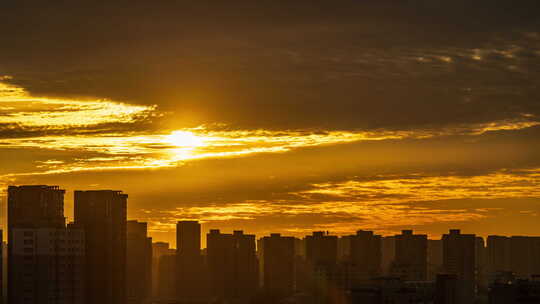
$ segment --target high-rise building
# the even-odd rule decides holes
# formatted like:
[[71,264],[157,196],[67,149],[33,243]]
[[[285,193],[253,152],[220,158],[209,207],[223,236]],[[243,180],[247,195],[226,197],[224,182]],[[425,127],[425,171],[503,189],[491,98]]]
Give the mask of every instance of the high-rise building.
[[196,221],[179,221],[177,224],[177,285],[178,301],[185,302],[203,301],[207,296],[208,290],[207,275],[203,259],[201,255],[201,225]]
[[71,228],[12,228],[12,252],[10,263],[13,272],[10,283],[10,293],[13,294],[12,303],[85,303],[83,291],[84,251],[84,233],[81,229]]
[[515,273],[516,277],[523,279],[529,279],[534,275],[540,274],[540,237],[518,236],[512,236],[510,239],[510,269]]
[[337,236],[332,236],[327,232],[318,231],[304,238],[306,254],[305,276],[307,280],[306,288],[313,295],[315,299],[314,303],[323,303],[329,299],[331,293],[336,290],[338,285],[340,290],[344,288],[343,276],[341,275],[345,272],[339,270],[337,265],[338,249],[338,240]]
[[175,271],[177,268],[177,255],[176,249],[168,249],[166,253],[159,258],[158,271],[158,279],[159,283],[156,300],[157,299],[159,303],[177,303],[177,272]]
[[176,262],[177,264],[178,259],[176,255],[176,249],[168,249],[166,253],[159,258],[158,279],[159,282],[157,299],[159,303],[177,303],[177,290],[178,285],[176,281],[177,273],[173,270],[177,269]]
[[127,234],[126,281],[126,293],[128,303],[133,304],[143,303],[149,298],[151,290],[152,246],[152,239],[148,237],[147,230],[147,223],[133,220],[127,222]]
[[337,244],[338,240],[337,236],[331,236],[321,231],[316,231],[310,236],[306,236],[304,240],[305,244],[306,259],[310,264],[314,266],[335,265],[337,262],[337,254],[338,256],[337,248],[338,248]]
[[200,256],[201,244],[201,224],[197,221],[177,221],[177,249],[180,255]]
[[242,231],[234,231],[233,234],[223,234],[218,230],[211,230],[207,235],[207,261],[210,274],[211,292],[212,296],[220,299],[235,300],[242,302],[249,300],[254,294],[258,286],[258,265],[255,248],[255,235],[245,235]]
[[[169,253],[169,243],[163,242],[156,242],[152,244],[152,281],[151,279],[152,285],[152,298],[157,299],[159,295],[158,294],[159,287],[161,284],[161,282],[159,274],[159,270],[160,258],[165,255]],[[176,257],[176,250],[175,255]]]
[[423,281],[427,280],[427,235],[420,234],[413,234],[413,230],[403,230],[401,235],[395,235],[395,257],[391,272],[405,281]]
[[294,245],[295,241],[294,237],[284,237],[277,233],[260,239],[258,251],[259,255],[260,275],[260,280],[261,284],[265,290],[278,295],[287,295],[292,294],[294,290],[295,272],[295,254]]
[[510,238],[505,236],[490,235],[487,239],[487,248],[488,270],[488,274],[490,278],[490,281],[492,281],[496,273],[500,272],[504,272],[511,271],[511,255]]
[[533,275],[540,273],[540,243],[540,237],[514,236],[510,237],[502,236],[492,236],[487,237],[487,260],[488,278],[491,283],[498,273],[511,271],[519,278],[524,279],[528,279]]
[[354,287],[363,284],[371,279],[381,275],[381,267],[382,257],[381,250],[382,248],[380,235],[376,235],[371,231],[358,230],[355,235],[351,236],[350,257],[349,271],[350,275],[350,285]]
[[96,303],[105,304],[126,304],[126,238],[127,196],[120,191],[106,190],[93,190],[91,191],[75,191],[74,199],[75,223],[86,231],[86,240],[85,254],[86,258],[85,281],[85,295],[86,303],[92,304]]
[[64,200],[64,191],[56,186],[9,186],[8,191],[8,295],[8,302],[13,304],[26,303],[84,303],[84,256],[85,236],[84,231],[72,225],[66,226],[63,212]]
[[476,262],[476,253],[475,249],[476,245],[476,236],[473,234],[461,234],[460,230],[456,229],[451,229],[449,234],[443,234],[443,268],[445,272],[456,276],[458,289],[458,303],[464,303],[462,304],[472,303],[475,299],[475,284],[476,278],[475,274]]
[[26,228],[65,228],[64,205],[64,198],[65,190],[61,189],[57,186],[35,185],[28,186],[8,186],[8,244],[10,240],[9,228],[13,227]]
[[230,296],[234,293],[232,289],[235,288],[236,282],[233,281],[233,273],[235,273],[235,245],[231,234],[222,234],[218,229],[212,229],[207,235],[207,261],[209,269],[210,281],[210,293],[213,297],[223,299]]

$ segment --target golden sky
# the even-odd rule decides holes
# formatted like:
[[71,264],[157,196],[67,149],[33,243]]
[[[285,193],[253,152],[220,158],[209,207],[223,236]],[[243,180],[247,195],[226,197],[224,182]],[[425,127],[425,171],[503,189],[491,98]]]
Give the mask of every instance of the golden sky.
[[[330,9],[326,3],[297,1],[280,7],[273,2],[253,3],[204,4],[136,3],[128,8],[118,5],[99,7],[90,2],[83,5],[25,7],[11,3],[0,14],[5,23],[0,32],[8,46],[0,48],[0,188],[0,200],[5,208],[5,188],[12,184],[57,184],[67,190],[65,215],[72,216],[72,190],[115,189],[129,193],[129,218],[147,221],[153,239],[174,242],[175,221],[194,218],[203,222],[203,228],[240,229],[260,235],[276,232],[299,236],[321,229],[344,235],[359,229],[372,229],[388,236],[408,227],[435,237],[453,227],[480,234],[537,234],[540,229],[540,22],[529,14],[533,2],[525,1],[509,14],[503,0],[475,2],[455,1],[451,4],[440,1],[381,4],[347,1]],[[462,16],[462,7],[467,6],[471,16]],[[20,27],[21,17],[29,22]]]

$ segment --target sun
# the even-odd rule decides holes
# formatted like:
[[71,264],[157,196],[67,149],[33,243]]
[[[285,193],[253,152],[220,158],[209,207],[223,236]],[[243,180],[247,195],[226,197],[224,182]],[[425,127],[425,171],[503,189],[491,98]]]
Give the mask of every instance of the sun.
[[189,131],[175,131],[165,137],[165,141],[175,146],[185,148],[191,148],[200,147],[205,145],[203,137],[200,137]]

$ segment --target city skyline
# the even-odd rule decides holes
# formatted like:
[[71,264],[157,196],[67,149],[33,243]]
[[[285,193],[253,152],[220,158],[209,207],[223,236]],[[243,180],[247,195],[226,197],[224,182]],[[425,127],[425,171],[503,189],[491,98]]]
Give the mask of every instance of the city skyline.
[[[402,232],[411,230],[421,235],[425,234],[429,240],[439,240],[450,229],[458,229],[466,232],[476,232],[472,228],[464,229],[459,225],[442,227],[442,233],[430,233],[427,231],[417,229],[413,229],[414,225],[409,226],[395,227],[395,232],[391,231],[382,231],[369,227],[351,227],[352,230],[344,232],[337,232],[329,230],[321,230],[336,236],[347,236],[356,233],[359,229],[364,230],[373,231],[383,236],[397,236]],[[204,235],[214,229],[219,229],[230,234],[236,230],[242,230],[249,233],[250,231],[241,226],[233,226],[226,229],[214,223],[207,223],[199,218],[189,217],[187,218],[179,218],[175,220],[175,227],[179,221],[196,221],[200,223],[201,227],[201,243],[205,249],[206,243],[206,239]],[[254,234],[258,237],[271,236],[269,235],[276,233],[294,237],[302,237],[314,231],[322,231],[319,229],[299,232],[295,231],[269,230]],[[489,236],[502,236],[506,237],[519,236],[539,236],[540,234],[534,230],[529,233],[515,234],[507,233],[474,233],[482,237],[487,240]],[[177,235],[174,229],[174,235],[169,238],[157,238],[153,240],[157,242],[165,242],[170,245],[170,248],[177,249]],[[74,217],[73,200],[72,206],[64,203],[65,222],[74,222]],[[22,185],[14,187],[39,187],[41,186],[58,188],[65,192],[65,197],[70,197],[69,192],[64,187],[57,185]],[[93,189],[91,190],[74,190],[70,193],[90,191],[121,192],[121,190],[99,189]],[[127,217],[127,221],[137,221],[142,219],[131,217],[128,212]],[[7,230],[4,228],[4,239],[7,239]],[[151,230],[149,229],[149,235],[151,235]]]
[[[59,186],[43,185],[25,185],[8,187],[8,234],[7,251],[2,250],[1,287],[8,292],[0,296],[0,302],[6,301],[10,304],[27,304],[104,303],[117,304],[176,303],[180,304],[195,303],[279,304],[284,302],[302,304],[351,304],[416,303],[421,304],[540,303],[540,236],[512,236],[490,235],[485,239],[473,233],[464,233],[459,229],[450,229],[437,240],[407,229],[393,236],[382,236],[373,231],[357,230],[355,234],[339,236],[331,235],[329,231],[315,231],[301,237],[284,236],[278,233],[258,237],[240,230],[225,234],[218,228],[204,233],[198,220],[178,221],[175,230],[178,248],[172,250],[167,242],[155,242],[148,235],[148,223],[127,219],[128,194],[118,190],[75,190],[74,221],[67,224],[63,209],[65,190]],[[200,241],[205,235],[207,245],[204,249]]]
[[[375,229],[363,228],[358,227],[350,232],[338,233],[328,230],[313,230],[305,232],[284,234],[279,231],[266,231],[259,234],[254,234],[258,240],[266,237],[270,237],[275,234],[286,237],[302,238],[309,235],[314,232],[319,232],[338,237],[352,237],[363,231],[367,233],[378,233],[380,237],[394,237],[398,238],[406,236],[414,232],[412,236],[423,237],[427,240],[442,240],[444,235],[449,231],[456,230],[462,231],[465,233],[470,233],[483,238],[486,242],[493,237],[497,238],[526,237],[540,237],[540,233],[522,234],[511,234],[507,233],[495,234],[479,234],[474,231],[463,230],[458,226],[448,226],[442,229],[447,229],[439,234],[426,234],[425,231],[412,229],[408,226],[403,226],[394,233],[383,234]],[[220,226],[206,225],[205,222],[196,218],[190,218],[186,219],[176,219],[175,224],[174,237],[172,241],[159,239],[152,239],[154,243],[167,243],[170,249],[178,250],[177,242],[179,238],[178,231],[179,223],[197,223],[200,238],[198,246],[202,249],[206,249],[206,234],[214,230],[219,230],[223,233],[233,233],[236,231],[244,231],[250,234],[250,230],[245,230],[244,227],[238,226],[231,227],[230,229],[224,229]],[[39,188],[43,187],[52,189],[62,192],[62,197],[66,196],[68,192],[62,186],[56,185],[22,185],[16,186],[12,185],[9,187],[18,188]],[[73,193],[77,192],[82,193],[86,192],[95,193],[110,193],[128,196],[121,190],[97,189],[95,190],[74,190]],[[62,198],[64,210],[71,210],[72,214],[66,213],[61,214],[66,217],[60,220],[64,223],[75,223],[74,209],[65,206],[65,203]],[[133,218],[126,214],[126,222],[130,224],[137,223],[144,224],[145,228],[144,231],[149,231],[147,222],[141,221],[137,218]],[[7,230],[2,231],[7,236]]]

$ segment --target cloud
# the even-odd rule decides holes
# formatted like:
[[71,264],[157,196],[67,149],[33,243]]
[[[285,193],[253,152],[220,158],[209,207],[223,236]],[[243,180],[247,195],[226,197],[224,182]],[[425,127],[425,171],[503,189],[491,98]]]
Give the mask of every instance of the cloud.
[[388,140],[423,139],[452,136],[477,136],[489,132],[525,129],[540,125],[540,122],[530,121],[525,117],[519,119],[500,121],[483,124],[457,126],[445,129],[389,131],[384,130],[370,131],[306,131],[285,130],[281,131],[259,130],[230,130],[224,131],[208,129],[204,127],[174,131],[168,134],[139,134],[134,132],[71,136],[73,135],[29,137],[0,139],[0,146],[7,148],[34,148],[80,152],[90,152],[103,154],[99,157],[90,155],[87,159],[80,157],[73,162],[51,163],[43,162],[40,168],[49,168],[38,174],[46,174],[86,170],[98,170],[156,168],[180,166],[187,161],[207,158],[238,157],[259,153],[282,153],[297,149],[329,145]]
[[[394,233],[403,227],[413,226],[418,227],[427,226],[437,223],[456,225],[499,217],[504,213],[519,214],[535,217],[540,215],[540,210],[534,201],[540,199],[540,167],[516,171],[503,170],[485,175],[467,176],[452,175],[442,176],[431,176],[423,174],[414,174],[403,176],[381,175],[354,181],[334,182],[309,185],[307,190],[289,193],[285,193],[272,199],[248,200],[237,202],[188,205],[171,209],[158,209],[144,208],[138,215],[158,224],[152,227],[155,231],[172,231],[177,220],[197,219],[210,226],[229,225],[233,222],[252,227],[250,223],[259,223],[264,220],[280,231],[291,234],[300,235],[316,230],[331,230],[335,233],[342,234],[351,233],[360,228],[376,229],[388,233]],[[524,202],[517,210],[513,210],[517,205],[511,201]],[[268,233],[271,228],[259,228]]]
[[[107,124],[130,124],[147,119],[153,115],[156,110],[156,106],[135,106],[107,100],[81,100],[57,99],[31,96],[24,88],[0,82],[0,126],[7,128],[32,129],[63,130],[82,127],[87,128]],[[4,80],[12,78],[3,77]]]
[[410,202],[467,199],[488,199],[540,197],[540,168],[514,172],[503,171],[481,176],[427,176],[419,175],[403,176],[396,178],[386,176],[374,177],[370,180],[354,180],[332,183],[314,184],[312,189],[295,193],[307,201],[323,201],[327,200],[358,201],[391,204]]

